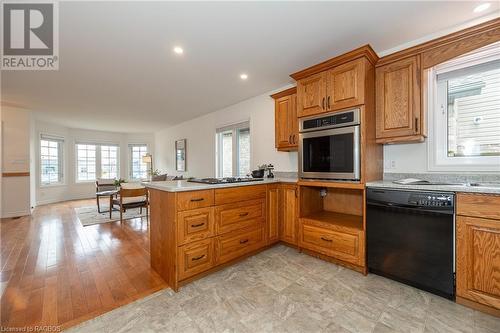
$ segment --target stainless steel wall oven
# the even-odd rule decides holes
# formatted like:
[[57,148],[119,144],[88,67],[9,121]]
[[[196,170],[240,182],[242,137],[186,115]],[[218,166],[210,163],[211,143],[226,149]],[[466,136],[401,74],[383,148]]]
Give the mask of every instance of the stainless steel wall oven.
[[320,179],[335,180],[356,181],[360,180],[360,108],[340,112],[336,112],[303,118],[299,120],[299,177],[307,179]]

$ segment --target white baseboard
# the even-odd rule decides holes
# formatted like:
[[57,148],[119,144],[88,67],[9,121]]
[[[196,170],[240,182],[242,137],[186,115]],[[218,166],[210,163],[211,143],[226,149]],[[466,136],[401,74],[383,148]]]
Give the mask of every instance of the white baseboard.
[[5,212],[2,214],[2,218],[8,218],[19,217],[31,215],[30,209],[26,211],[21,211],[9,212]]
[[43,200],[37,200],[36,205],[37,206],[50,204],[63,202],[68,201],[76,200],[89,199],[95,199],[95,195],[90,195],[92,196],[87,195],[83,195],[81,196],[77,196],[61,198],[54,198]]

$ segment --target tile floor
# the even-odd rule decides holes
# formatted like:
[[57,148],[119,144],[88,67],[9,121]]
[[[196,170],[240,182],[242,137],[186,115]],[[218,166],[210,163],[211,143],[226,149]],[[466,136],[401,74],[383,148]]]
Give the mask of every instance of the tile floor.
[[293,249],[279,245],[235,265],[206,277],[181,288],[179,294],[167,289],[74,327],[69,332],[249,332],[472,332],[500,332],[500,319],[467,308],[442,298],[372,274],[366,276],[297,252]]

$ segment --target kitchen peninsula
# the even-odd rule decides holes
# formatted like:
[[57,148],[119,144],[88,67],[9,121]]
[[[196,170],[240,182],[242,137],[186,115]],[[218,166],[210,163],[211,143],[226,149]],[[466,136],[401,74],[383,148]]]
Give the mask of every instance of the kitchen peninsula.
[[145,184],[150,190],[151,217],[150,230],[151,264],[173,290],[177,291],[180,286],[264,249],[279,241],[281,235],[287,240],[286,235],[295,234],[297,205],[296,200],[297,187],[295,179],[266,179],[261,181],[223,184],[204,184],[181,181],[154,182]]

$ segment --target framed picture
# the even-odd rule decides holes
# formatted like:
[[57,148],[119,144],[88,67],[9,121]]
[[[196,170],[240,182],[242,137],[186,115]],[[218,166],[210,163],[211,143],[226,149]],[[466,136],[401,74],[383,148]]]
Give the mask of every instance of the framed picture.
[[175,144],[176,164],[176,171],[186,171],[186,139],[175,140]]

